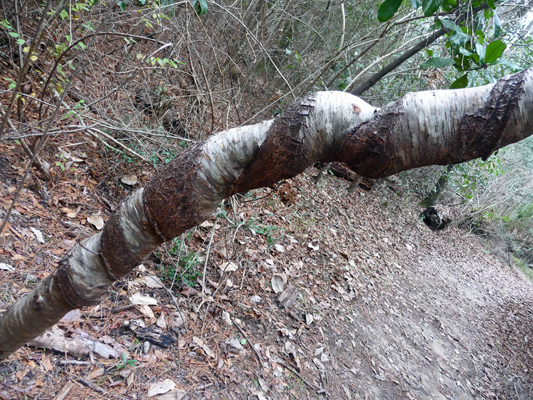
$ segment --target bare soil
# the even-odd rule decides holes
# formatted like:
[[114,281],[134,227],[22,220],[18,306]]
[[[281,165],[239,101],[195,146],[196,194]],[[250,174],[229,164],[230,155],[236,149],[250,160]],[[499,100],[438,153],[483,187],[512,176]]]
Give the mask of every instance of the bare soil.
[[[176,387],[155,399],[533,399],[532,369],[533,365],[533,285],[515,268],[499,260],[498,243],[475,236],[452,225],[440,232],[429,231],[420,221],[416,197],[400,196],[382,184],[369,192],[347,193],[349,183],[329,175],[317,184],[313,181],[314,169],[278,187],[262,189],[227,203],[209,222],[185,235],[181,254],[172,243],[164,247],[127,280],[118,281],[100,305],[74,313],[58,326],[70,337],[86,337],[115,349],[118,359],[94,354],[77,358],[68,353],[26,346],[0,366],[0,399],[146,399],[154,384],[169,379]],[[105,221],[114,206],[132,189],[119,181],[124,175],[134,173],[142,185],[155,171],[149,166],[121,164],[107,157],[99,145],[86,140],[87,144],[70,150],[83,161],[64,171],[56,167],[54,184],[44,188],[29,181],[23,190],[9,228],[0,237],[0,262],[14,267],[14,271],[0,270],[0,313],[51,271],[74,242],[97,231],[86,218],[99,213]],[[24,158],[17,147],[0,144],[0,218],[5,214],[20,179]],[[152,345],[148,348],[133,330],[134,321],[177,340],[167,348]],[[195,268],[172,282],[172,267],[179,256]],[[293,286],[297,297],[288,307],[281,306],[277,290],[282,281],[284,290]],[[69,145],[64,138],[51,142],[44,156],[53,166],[59,146]],[[131,296],[138,291],[158,302],[149,306],[132,305]],[[165,288],[151,288],[145,278],[150,274],[162,277]],[[230,261],[237,269],[229,275],[221,273],[221,267]],[[41,244],[31,227],[44,233],[45,242]],[[202,291],[204,263],[207,283]]]

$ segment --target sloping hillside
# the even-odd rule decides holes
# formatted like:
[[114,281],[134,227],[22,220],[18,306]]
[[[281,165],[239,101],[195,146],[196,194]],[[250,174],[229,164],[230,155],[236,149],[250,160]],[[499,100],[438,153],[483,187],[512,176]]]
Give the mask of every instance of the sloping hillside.
[[[154,384],[165,382],[158,399],[321,399],[453,399],[532,398],[533,345],[529,328],[533,325],[533,285],[521,273],[492,255],[496,246],[454,226],[435,234],[419,222],[417,199],[400,196],[383,185],[369,191],[347,192],[348,183],[330,175],[316,185],[312,169],[296,179],[234,199],[221,207],[216,217],[163,248],[129,278],[116,283],[109,296],[95,307],[70,314],[59,327],[66,337],[98,343],[98,353],[77,358],[70,352],[25,347],[1,366],[0,398],[78,399],[120,398],[140,399],[156,392]],[[0,238],[1,287],[0,312],[50,272],[75,241],[93,233],[96,216],[104,220],[124,195],[151,176],[153,168],[139,164],[116,163],[100,145],[81,136],[53,139],[44,158],[51,163],[62,162],[67,167],[54,175],[54,184],[43,188],[36,178],[24,188],[8,229]],[[6,214],[25,158],[17,147],[0,144],[1,215]],[[124,184],[124,176],[135,176],[139,183]],[[170,347],[145,344],[145,340],[162,343]]]

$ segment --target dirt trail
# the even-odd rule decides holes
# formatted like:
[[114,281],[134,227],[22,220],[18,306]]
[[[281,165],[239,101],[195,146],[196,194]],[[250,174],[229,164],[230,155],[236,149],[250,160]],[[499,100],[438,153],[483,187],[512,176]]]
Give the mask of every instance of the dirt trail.
[[[416,399],[533,398],[531,374],[533,347],[528,327],[533,321],[532,314],[533,285],[520,272],[502,263],[483,247],[479,240],[454,227],[435,234],[416,222],[419,210],[411,201],[388,211],[379,205],[376,196],[360,202],[359,206],[367,212],[367,218],[359,220],[360,227],[371,226],[377,251],[367,255],[362,263],[371,267],[371,274],[361,274],[361,268],[351,270],[358,284],[356,301],[345,309],[344,317],[330,320],[336,327],[329,338],[329,347],[339,369],[333,368],[340,387],[332,398]],[[510,317],[514,309],[520,316]],[[517,360],[517,354],[522,354],[523,360]],[[511,335],[514,340],[505,342]]]
[[[200,290],[186,294],[182,284],[178,303],[187,321],[187,326],[175,324],[175,304],[165,289],[143,287],[142,272],[114,286],[111,296],[61,327],[72,336],[83,334],[126,350],[132,365],[99,357],[85,358],[82,363],[69,363],[70,356],[26,347],[11,358],[0,379],[0,398],[54,399],[64,387],[71,387],[64,399],[116,398],[145,399],[151,385],[170,378],[179,390],[155,399],[521,399],[533,399],[533,348],[530,328],[533,324],[533,283],[490,253],[491,245],[453,226],[435,234],[420,223],[415,199],[403,198],[383,186],[371,192],[346,193],[347,183],[330,175],[316,186],[309,172],[283,185],[282,189],[257,191],[254,200],[226,210],[228,218],[219,218],[207,273],[213,288],[221,283],[219,268],[225,253],[239,268],[231,286],[224,286],[201,312],[194,311],[201,301]],[[0,309],[24,293],[28,273],[38,280],[41,272],[52,267],[68,247],[55,245],[67,243],[63,219],[52,202],[37,207],[38,195],[26,189],[11,228],[15,235],[1,237],[1,261],[16,265],[16,272],[0,271],[0,286],[4,295]],[[166,332],[176,336],[177,342],[166,350],[153,345],[146,353],[125,322],[139,318],[151,327],[162,314],[170,324]],[[282,274],[297,290],[297,300],[287,309],[281,308],[271,285],[273,275]],[[152,308],[156,318],[150,318],[138,307],[112,315],[104,310],[128,306],[131,294],[138,290],[157,299],[158,305]],[[95,195],[77,190],[78,212],[85,216],[102,209]],[[195,229],[188,243],[188,250],[202,254],[213,227]],[[17,177],[6,167],[17,162],[11,159],[3,170],[2,193],[7,200]],[[28,231],[29,226],[47,230],[51,241],[39,245]],[[243,334],[223,320],[223,310],[241,321]],[[146,265],[147,273],[157,274],[163,260],[156,257]],[[249,346],[254,346],[262,360],[261,366]],[[51,196],[64,196],[59,185]],[[246,345],[240,350],[232,338]],[[239,222],[234,226],[228,222],[231,217]],[[77,227],[86,234],[87,225]],[[105,183],[100,190],[110,191]]]

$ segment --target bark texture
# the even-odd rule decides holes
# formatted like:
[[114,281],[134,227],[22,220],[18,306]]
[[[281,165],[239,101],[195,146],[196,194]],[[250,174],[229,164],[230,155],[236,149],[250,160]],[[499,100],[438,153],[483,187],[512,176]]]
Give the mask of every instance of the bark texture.
[[533,133],[533,70],[528,70],[502,80],[495,85],[452,91],[435,91],[410,94],[379,111],[357,97],[343,92],[320,92],[295,101],[276,119],[249,126],[229,130],[208,139],[181,153],[143,188],[128,197],[106,224],[102,232],[76,245],[65,257],[56,271],[40,283],[36,289],[11,307],[0,320],[0,360],[5,359],[21,346],[53,325],[69,310],[93,304],[103,296],[113,281],[127,274],[163,242],[177,236],[207,219],[222,200],[233,194],[268,185],[297,175],[316,162],[342,161],[360,175],[375,178],[385,177],[403,170],[433,164],[453,164],[479,157],[487,157],[496,149],[525,138]]

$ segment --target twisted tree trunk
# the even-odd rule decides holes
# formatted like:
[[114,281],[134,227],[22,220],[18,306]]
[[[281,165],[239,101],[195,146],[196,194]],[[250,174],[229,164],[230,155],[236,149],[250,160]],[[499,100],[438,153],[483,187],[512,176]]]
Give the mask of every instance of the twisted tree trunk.
[[110,218],[102,232],[76,245],[61,262],[59,268],[46,278],[30,293],[11,307],[0,320],[0,360],[4,359],[21,346],[53,325],[69,310],[97,303],[114,281],[126,275],[162,243],[177,236],[208,218],[221,200],[233,194],[273,184],[279,180],[294,177],[316,162],[343,162],[360,175],[373,178],[385,177],[404,170],[432,164],[448,165],[490,155],[495,150],[533,134],[533,70],[527,70],[501,80],[494,85],[451,91],[433,91],[410,94],[380,110],[349,94],[340,92],[321,92],[296,100],[276,119],[223,132],[181,153],[149,182],[146,187],[129,196]]

